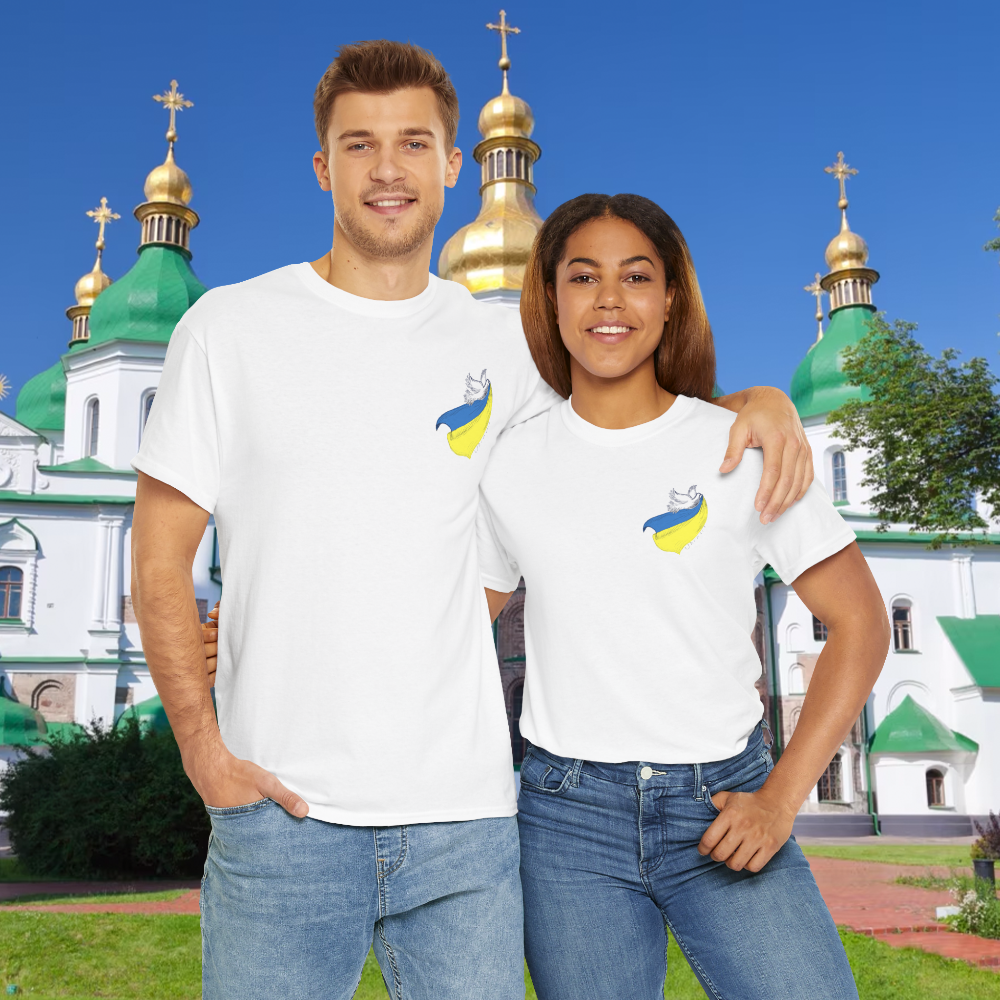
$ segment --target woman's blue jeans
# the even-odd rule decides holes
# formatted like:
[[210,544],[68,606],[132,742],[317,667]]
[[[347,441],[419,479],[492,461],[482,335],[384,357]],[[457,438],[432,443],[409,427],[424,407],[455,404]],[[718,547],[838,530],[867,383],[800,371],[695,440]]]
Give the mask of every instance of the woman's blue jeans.
[[857,991],[839,935],[799,846],[791,838],[759,873],[735,872],[696,851],[700,838],[717,814],[711,795],[723,790],[750,792],[759,789],[773,766],[759,725],[742,753],[728,760],[702,764],[602,763],[558,757],[531,745],[522,765],[518,816],[525,915],[526,957],[539,1000],[662,1000],[666,969],[666,926],[672,932],[709,997],[723,1000],[857,1000]]

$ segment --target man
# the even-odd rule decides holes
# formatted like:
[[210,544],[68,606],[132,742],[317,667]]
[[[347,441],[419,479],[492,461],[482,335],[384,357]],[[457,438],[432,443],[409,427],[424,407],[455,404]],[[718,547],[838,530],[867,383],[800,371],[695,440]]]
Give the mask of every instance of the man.
[[[213,830],[202,895],[205,997],[352,997],[372,940],[388,987],[394,998],[511,998],[523,996],[521,922],[515,799],[507,727],[475,546],[478,482],[500,430],[549,406],[555,398],[533,368],[516,313],[475,301],[465,288],[428,274],[434,227],[461,167],[455,91],[440,63],[414,46],[378,40],[344,47],[316,89],[317,179],[335,201],[334,241],[328,255],[203,295],[173,333],[154,409],[135,463],[139,476],[132,540],[132,592],[147,660],[176,735],[188,774],[211,814]],[[744,446],[763,443],[769,464],[758,507],[769,520],[794,500],[811,480],[809,449],[785,396],[760,392],[736,424],[724,467],[736,466]],[[191,579],[193,553],[214,511],[227,590],[218,670],[218,722],[211,702]],[[291,639],[277,624],[295,599],[296,625]],[[742,393],[722,403],[736,409],[750,398]]]

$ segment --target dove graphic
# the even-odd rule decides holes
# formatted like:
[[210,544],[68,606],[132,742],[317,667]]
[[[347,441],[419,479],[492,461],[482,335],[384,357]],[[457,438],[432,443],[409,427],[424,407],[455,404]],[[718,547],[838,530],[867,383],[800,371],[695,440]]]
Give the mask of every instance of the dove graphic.
[[671,488],[666,512],[651,518],[644,523],[643,531],[650,527],[654,532],[653,539],[657,547],[663,551],[679,553],[701,532],[707,520],[707,502],[703,495],[697,492],[696,485],[692,485],[686,493]]
[[450,448],[456,454],[470,459],[481,441],[488,426],[491,414],[493,397],[492,386],[484,368],[478,380],[472,377],[471,373],[466,376],[465,383],[464,404],[446,412],[438,418],[435,430],[444,425],[450,429],[447,437]]

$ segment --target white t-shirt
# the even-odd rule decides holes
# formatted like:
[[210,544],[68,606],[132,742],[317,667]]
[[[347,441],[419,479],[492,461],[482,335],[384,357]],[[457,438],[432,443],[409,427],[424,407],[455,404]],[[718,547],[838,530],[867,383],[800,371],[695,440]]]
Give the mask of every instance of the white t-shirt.
[[221,733],[230,751],[267,769],[306,800],[315,819],[351,825],[396,825],[512,815],[516,810],[508,727],[475,545],[479,481],[501,428],[550,407],[558,397],[538,378],[515,310],[477,302],[463,286],[431,276],[426,291],[406,301],[375,301],[351,295],[327,283],[305,262],[236,285],[210,290],[187,312],[171,338],[157,395],[134,468],[179,490],[216,517],[224,586],[216,692]]
[[666,413],[649,423],[623,430],[602,429],[583,420],[566,401],[503,434],[481,484],[480,555],[485,586],[503,592],[513,590],[522,574],[526,585],[524,616],[527,669],[520,729],[533,743],[561,756],[607,762],[691,763],[724,760],[742,751],[763,710],[754,685],[762,670],[751,636],[756,616],[752,579],[769,562],[786,582],[855,540],[818,482],[777,521],[763,527],[753,505],[762,472],[761,452],[748,449],[736,470],[722,476],[718,471],[735,413],[680,395]]

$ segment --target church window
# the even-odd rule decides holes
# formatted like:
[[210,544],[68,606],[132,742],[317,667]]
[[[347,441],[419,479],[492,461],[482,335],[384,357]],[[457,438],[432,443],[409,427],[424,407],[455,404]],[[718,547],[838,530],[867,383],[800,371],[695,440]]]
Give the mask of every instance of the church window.
[[141,419],[142,427],[144,428],[149,418],[155,395],[155,391],[151,391],[144,396],[142,404],[142,412]]
[[21,615],[23,584],[23,573],[19,568],[7,566],[0,568],[0,613],[0,618],[9,619],[19,619]]
[[513,150],[506,150],[506,176],[510,177],[513,176]]
[[817,786],[818,797],[819,801],[838,802],[843,800],[843,780],[841,755],[839,754],[833,758],[828,767],[821,776]]
[[497,176],[498,179],[502,179],[504,175],[504,155],[502,149],[496,152]]
[[814,640],[819,642],[826,641],[828,637],[828,631],[827,626],[823,623],[814,615],[812,616],[813,626],[813,632]]
[[926,773],[927,802],[929,807],[942,807],[946,805],[943,773],[938,768],[931,768]]
[[491,153],[488,157],[488,179],[491,180],[495,179],[495,154]]
[[835,502],[848,501],[847,488],[846,459],[843,451],[835,451],[832,456],[833,488],[833,498]]
[[893,603],[892,614],[894,650],[899,651],[906,651],[914,649],[912,619],[912,608],[909,603],[900,601]]
[[523,155],[521,151],[516,151],[516,164],[515,175],[519,178],[523,177],[522,169],[523,167]]
[[519,682],[513,689],[511,697],[511,732],[513,759],[514,763],[520,765],[525,755],[527,742],[521,733],[520,724],[523,702],[523,682]]
[[94,399],[89,402],[87,409],[86,434],[86,455],[91,457],[96,455],[98,450],[100,415],[100,408],[98,399]]

